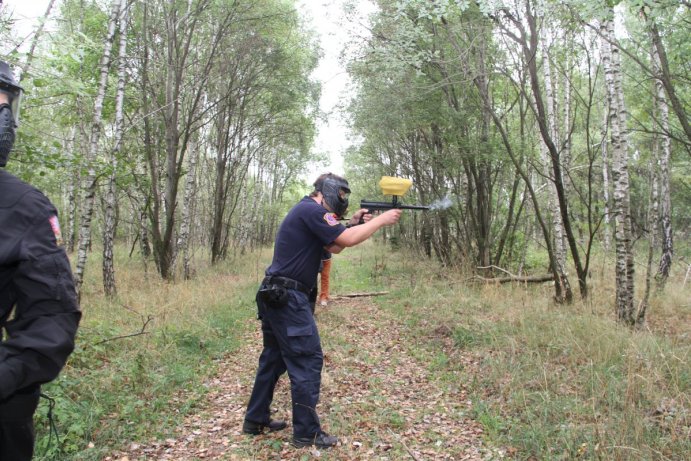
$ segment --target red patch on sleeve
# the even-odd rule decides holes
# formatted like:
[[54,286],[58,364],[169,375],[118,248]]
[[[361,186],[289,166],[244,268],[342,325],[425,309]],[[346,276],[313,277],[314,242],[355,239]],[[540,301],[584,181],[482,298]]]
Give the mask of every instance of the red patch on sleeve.
[[331,226],[335,226],[339,224],[339,223],[337,219],[333,213],[325,213],[323,217],[327,224]]
[[63,242],[59,221],[57,216],[54,215],[49,218],[49,222],[54,234],[56,239],[56,243],[60,246],[62,246]]

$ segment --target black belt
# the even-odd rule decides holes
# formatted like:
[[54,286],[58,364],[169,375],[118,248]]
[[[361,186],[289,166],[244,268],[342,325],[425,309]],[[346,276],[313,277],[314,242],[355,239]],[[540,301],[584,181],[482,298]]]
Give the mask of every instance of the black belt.
[[305,285],[298,281],[289,278],[278,276],[267,276],[262,280],[262,285],[277,285],[289,289],[300,291],[309,296],[311,290],[306,287]]

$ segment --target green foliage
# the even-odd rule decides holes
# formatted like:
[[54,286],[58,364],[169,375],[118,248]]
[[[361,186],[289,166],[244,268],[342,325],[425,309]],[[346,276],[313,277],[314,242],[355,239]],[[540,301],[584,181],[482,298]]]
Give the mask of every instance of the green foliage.
[[[670,428],[644,415],[657,400],[687,395],[689,375],[671,361],[664,372],[656,367],[652,344],[586,314],[590,305],[567,316],[542,305],[550,296],[546,288],[514,289],[522,304],[521,320],[504,318],[503,306],[512,299],[487,300],[483,290],[448,287],[450,267],[476,266],[480,244],[488,244],[491,262],[530,273],[547,270],[547,253],[536,241],[535,207],[547,208],[547,178],[535,116],[526,104],[533,97],[525,77],[527,63],[510,36],[518,31],[510,18],[525,18],[523,5],[492,2],[404,0],[378,3],[369,38],[348,65],[358,91],[349,106],[353,131],[363,141],[347,152],[348,177],[355,191],[352,201],[380,196],[375,183],[382,174],[411,177],[416,182],[406,201],[452,198],[457,205],[445,212],[403,218],[400,228],[386,233],[387,248],[355,250],[357,263],[334,267],[333,279],[354,291],[384,290],[398,283],[402,302],[391,296],[383,302],[414,331],[425,330],[433,318],[448,328],[439,330],[457,351],[481,354],[484,374],[476,376],[476,415],[495,442],[515,445],[525,457],[627,457],[613,450],[603,454],[603,438],[621,446],[649,444],[643,456],[681,452]],[[225,230],[233,233],[248,222],[247,209],[253,213],[252,234],[258,243],[269,243],[279,219],[310,187],[297,179],[320,154],[312,151],[320,87],[309,78],[319,59],[318,42],[302,21],[293,1],[163,1],[130,2],[124,137],[116,175],[123,199],[119,208],[120,235],[134,238],[141,211],[153,215],[150,199],[179,186],[189,154],[181,142],[167,137],[187,130],[201,153],[195,240],[207,242],[216,158],[227,137],[236,140],[228,149]],[[616,15],[625,73],[624,88],[629,115],[631,195],[638,237],[645,237],[653,136],[660,131],[653,109],[649,30],[653,23],[659,28],[668,54],[671,78],[682,103],[691,99],[688,82],[691,45],[688,39],[689,10],[674,0],[560,1],[534,2],[540,36],[547,42],[530,63],[553,65],[558,105],[571,120],[558,128],[568,137],[572,160],[568,168],[567,198],[579,245],[588,245],[588,230],[602,218],[605,206],[601,169],[601,124],[608,109],[603,89],[596,21]],[[47,429],[41,416],[39,450],[51,459],[83,452],[87,439],[107,445],[151,431],[170,429],[174,421],[154,422],[173,391],[212,369],[212,359],[235,342],[236,315],[247,315],[241,302],[205,303],[203,320],[168,318],[169,312],[156,312],[155,328],[143,336],[113,339],[140,329],[146,314],[110,318],[120,304],[98,300],[80,334],[80,343],[63,378],[46,388],[60,400],[55,415],[65,435],[59,447],[47,442]],[[44,37],[22,82],[26,90],[20,131],[9,169],[44,190],[55,202],[67,202],[66,185],[77,184],[87,167],[95,167],[99,179],[110,174],[115,106],[115,65],[111,66],[104,105],[101,143],[94,163],[85,165],[110,2],[67,0],[61,2],[55,31]],[[689,258],[689,156],[679,121],[672,116],[672,195],[677,257]],[[517,188],[523,214],[506,228],[515,168],[478,88],[487,83],[491,108],[505,128],[508,142],[538,193],[538,205],[529,202],[523,181]],[[182,44],[166,46],[173,21],[179,34],[191,26],[189,60],[178,68],[180,124],[165,131],[171,117],[166,84],[173,70],[167,66]],[[18,65],[27,59],[11,29],[13,20],[4,6],[0,8],[0,34],[5,58]],[[455,367],[452,353],[434,350],[427,355],[433,373]],[[656,374],[657,394],[635,376],[637,349],[646,370]],[[445,270],[420,271],[427,252],[443,260]],[[410,246],[420,251],[399,264],[390,249]],[[503,259],[495,260],[503,230],[509,230]],[[660,342],[664,357],[677,354],[679,345]],[[509,382],[517,390],[483,394],[483,388],[495,389]],[[247,192],[247,208],[234,214],[241,191]],[[219,37],[217,52],[205,67],[214,38]],[[608,305],[607,291],[588,303]],[[183,169],[178,177],[167,176],[177,161]],[[199,88],[203,104],[191,110]],[[155,299],[147,307],[167,305],[167,300]],[[574,373],[575,364],[587,368],[587,374]],[[381,415],[395,425],[397,415]],[[181,203],[178,197],[169,197],[168,205]],[[594,412],[594,404],[612,414]],[[227,25],[219,20],[233,13]],[[169,149],[180,158],[167,158]]]
[[[609,312],[608,282],[595,287],[590,301],[566,310],[545,301],[545,288],[537,286],[470,286],[463,283],[463,274],[441,269],[407,253],[394,253],[387,258],[387,273],[397,272],[395,277],[387,278],[391,295],[385,299],[376,298],[379,305],[408,327],[409,335],[406,342],[422,362],[429,363],[430,380],[454,375],[453,382],[469,385],[473,419],[481,423],[490,444],[504,447],[518,459],[682,459],[690,447],[683,435],[688,428],[688,410],[691,382],[687,364],[690,345],[683,328],[671,327],[678,322],[677,313],[660,318],[653,329],[637,333],[617,325]],[[335,258],[334,268],[350,266],[360,258],[354,256],[345,261]],[[370,255],[357,265],[375,265],[375,259]],[[674,299],[662,295],[658,302],[676,305]],[[678,278],[676,284],[672,290],[681,289],[682,278]]]
[[463,326],[459,325],[454,327],[452,331],[452,336],[455,346],[460,349],[468,349],[477,347],[489,341],[490,338],[483,331],[481,325]]
[[[57,402],[53,414],[60,442],[51,433],[47,417],[48,405],[42,402],[36,415],[37,432],[36,459],[43,460],[81,459],[88,460],[100,459],[125,442],[168,436],[186,414],[197,409],[197,404],[207,391],[202,382],[215,370],[216,359],[236,349],[248,319],[254,317],[254,309],[250,307],[255,287],[254,277],[243,273],[237,285],[217,287],[201,281],[174,288],[156,284],[162,292],[172,288],[175,293],[165,302],[172,310],[159,307],[157,296],[166,294],[152,292],[150,284],[140,282],[145,277],[140,261],[127,261],[124,249],[118,249],[120,267],[127,267],[130,275],[121,281],[121,292],[128,293],[115,300],[107,300],[87,294],[83,302],[84,316],[79,332],[76,349],[58,380],[43,387],[43,391]],[[233,266],[229,265],[223,270],[231,274]],[[186,398],[180,399],[179,394],[184,391]]]

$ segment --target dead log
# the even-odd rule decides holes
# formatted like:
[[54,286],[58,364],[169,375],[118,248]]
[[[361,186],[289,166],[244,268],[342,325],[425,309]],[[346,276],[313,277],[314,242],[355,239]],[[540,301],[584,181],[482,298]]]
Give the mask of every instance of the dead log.
[[334,296],[330,299],[341,299],[361,297],[367,297],[380,296],[389,294],[388,290],[381,292],[365,292],[359,293],[343,294],[336,296]]
[[489,283],[500,283],[498,284],[514,282],[525,283],[539,283],[550,282],[554,281],[554,276],[551,274],[545,274],[547,275],[523,276],[499,277],[493,278],[489,278],[476,275],[471,280],[473,281]]

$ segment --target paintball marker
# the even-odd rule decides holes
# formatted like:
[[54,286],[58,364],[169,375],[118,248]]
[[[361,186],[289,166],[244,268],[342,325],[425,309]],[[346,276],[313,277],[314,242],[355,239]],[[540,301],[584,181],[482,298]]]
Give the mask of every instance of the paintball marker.
[[417,205],[406,205],[398,201],[400,196],[401,198],[408,191],[412,184],[411,179],[400,178],[387,176],[383,176],[379,183],[381,189],[384,195],[392,195],[392,202],[380,202],[364,200],[360,201],[360,208],[367,209],[371,214],[375,211],[383,211],[396,208],[401,209],[424,210],[429,210],[431,206]]

